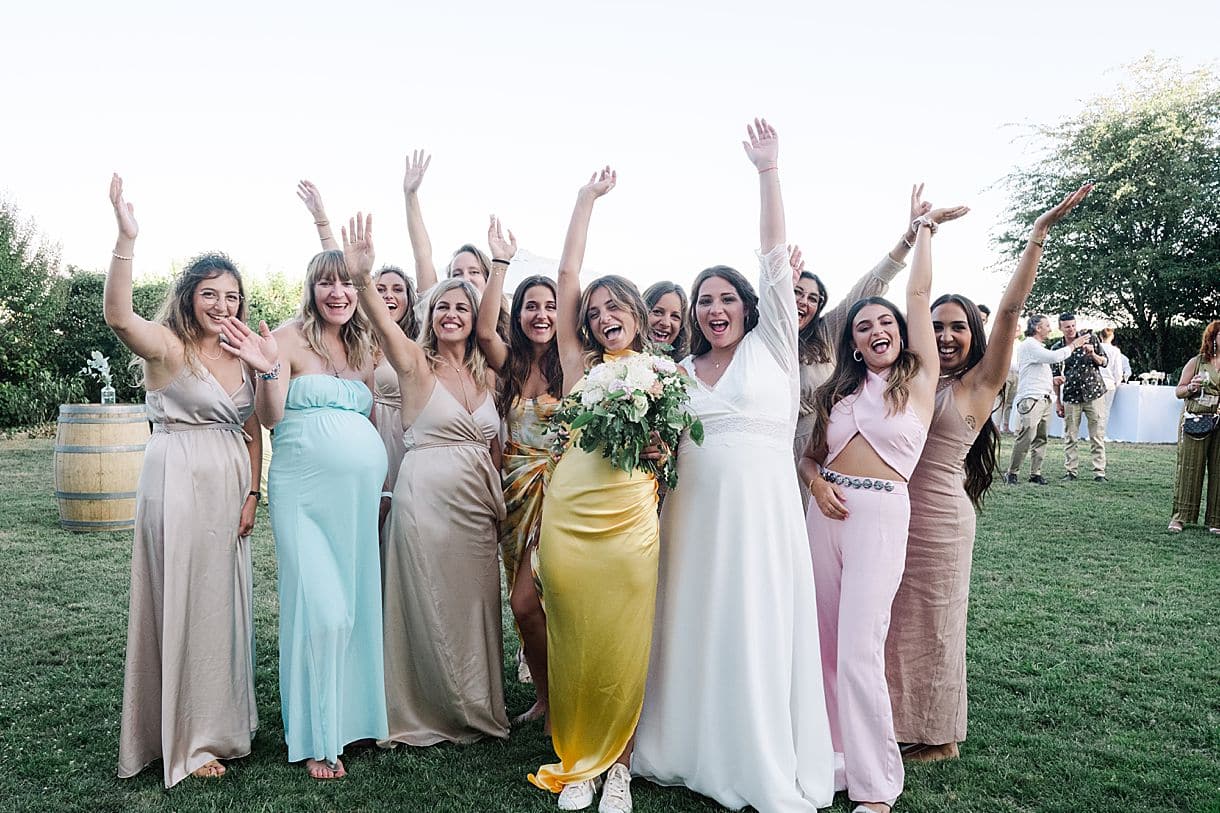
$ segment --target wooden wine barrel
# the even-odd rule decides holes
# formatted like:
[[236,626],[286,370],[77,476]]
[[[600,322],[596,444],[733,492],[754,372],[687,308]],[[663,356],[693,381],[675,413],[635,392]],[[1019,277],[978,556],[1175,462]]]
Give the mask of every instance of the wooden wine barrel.
[[68,404],[60,406],[55,447],[55,490],[62,528],[78,532],[126,530],[134,529],[136,489],[150,432],[145,405]]

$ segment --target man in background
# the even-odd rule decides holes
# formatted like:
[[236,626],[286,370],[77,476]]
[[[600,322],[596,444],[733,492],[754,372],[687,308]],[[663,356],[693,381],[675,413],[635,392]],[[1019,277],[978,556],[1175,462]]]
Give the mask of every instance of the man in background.
[[1078,462],[1077,449],[1082,415],[1087,419],[1093,476],[1095,482],[1106,482],[1105,428],[1106,424],[1106,388],[1099,369],[1108,365],[1108,359],[1102,350],[1100,340],[1090,333],[1078,335],[1074,313],[1066,312],[1060,315],[1058,324],[1064,336],[1051,347],[1052,351],[1073,346],[1079,337],[1085,339],[1084,343],[1076,347],[1055,369],[1056,381],[1054,388],[1056,413],[1065,420],[1064,435],[1064,462],[1066,473],[1061,479],[1065,481],[1075,481],[1078,477]]
[[1044,343],[1050,331],[1049,317],[1043,315],[1033,315],[1028,318],[1024,339],[1018,347],[1015,355],[1018,372],[1016,391],[1014,399],[1019,421],[1019,425],[1009,466],[1004,478],[1005,484],[1016,485],[1024,456],[1029,453],[1031,461],[1031,475],[1028,481],[1041,485],[1048,484],[1041,472],[1047,438],[1047,428],[1051,406],[1052,380],[1051,364],[1062,362],[1078,347],[1085,343],[1085,337],[1078,337],[1075,342],[1058,350],[1047,350]]

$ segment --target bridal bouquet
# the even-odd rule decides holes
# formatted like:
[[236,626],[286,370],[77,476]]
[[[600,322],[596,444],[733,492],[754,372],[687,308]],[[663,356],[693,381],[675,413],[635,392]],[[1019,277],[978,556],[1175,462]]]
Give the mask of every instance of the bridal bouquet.
[[684,407],[689,400],[688,380],[670,359],[645,353],[639,353],[601,362],[587,373],[584,388],[565,397],[551,419],[551,428],[555,435],[555,451],[560,454],[575,433],[580,430],[576,443],[586,452],[601,451],[614,467],[626,472],[638,469],[654,472],[668,490],[677,485],[677,469],[671,454],[658,461],[640,460],[640,453],[652,443],[652,432],[656,431],[667,448],[676,448],[682,432],[689,428],[691,440],[700,445],[704,439],[702,423]]

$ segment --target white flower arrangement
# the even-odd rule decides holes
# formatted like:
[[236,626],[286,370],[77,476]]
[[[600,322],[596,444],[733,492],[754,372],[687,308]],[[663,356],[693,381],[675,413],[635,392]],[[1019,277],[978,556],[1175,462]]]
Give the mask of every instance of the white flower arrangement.
[[653,471],[668,489],[677,485],[676,466],[671,456],[657,462],[640,460],[640,453],[653,442],[652,433],[656,432],[667,447],[676,448],[683,431],[689,430],[692,441],[703,443],[702,423],[684,407],[689,399],[688,380],[669,358],[645,353],[638,353],[604,361],[588,371],[583,388],[565,398],[551,420],[556,437],[556,451],[561,454],[576,431],[581,430],[577,442],[587,453],[599,449],[615,468],[629,472],[636,469]]

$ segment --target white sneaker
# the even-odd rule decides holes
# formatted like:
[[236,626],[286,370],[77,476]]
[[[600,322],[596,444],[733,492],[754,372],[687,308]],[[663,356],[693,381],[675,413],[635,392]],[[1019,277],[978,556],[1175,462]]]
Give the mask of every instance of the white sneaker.
[[605,787],[598,807],[599,813],[632,813],[632,800],[630,790],[631,777],[627,767],[621,763],[616,762],[607,773]]
[[583,810],[592,804],[600,781],[596,779],[591,779],[565,785],[559,795],[557,807],[561,810]]

